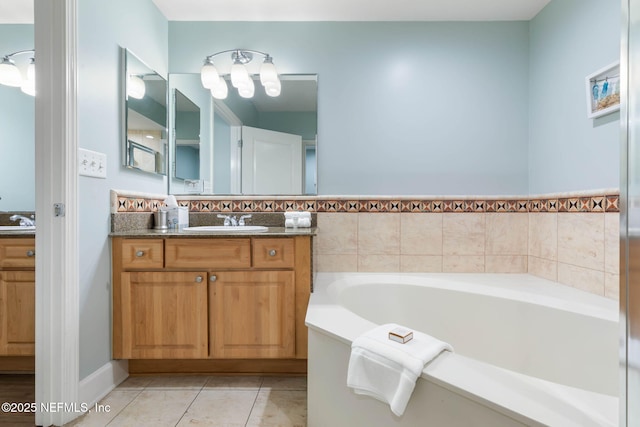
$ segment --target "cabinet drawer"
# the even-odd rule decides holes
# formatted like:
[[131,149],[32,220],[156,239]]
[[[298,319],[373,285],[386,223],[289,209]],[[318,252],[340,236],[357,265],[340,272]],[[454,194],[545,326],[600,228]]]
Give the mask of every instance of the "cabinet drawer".
[[253,242],[253,266],[257,268],[293,268],[294,264],[294,243],[292,239],[288,238],[256,238]]
[[159,268],[163,268],[163,240],[159,239],[137,239],[133,240],[122,240],[122,264],[123,268],[128,269]]
[[251,259],[250,244],[250,239],[181,239],[167,239],[165,250],[165,266],[168,268],[199,268],[216,269],[223,268],[227,269],[240,268],[249,268]]
[[31,238],[6,238],[0,239],[0,268],[35,268],[35,239]]

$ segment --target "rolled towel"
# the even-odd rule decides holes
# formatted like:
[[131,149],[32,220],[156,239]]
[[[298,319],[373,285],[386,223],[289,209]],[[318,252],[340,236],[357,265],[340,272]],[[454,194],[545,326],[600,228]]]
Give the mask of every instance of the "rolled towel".
[[388,338],[388,332],[400,326],[395,324],[386,324],[375,328],[359,336],[353,341],[348,370],[347,385],[352,388],[356,394],[367,395],[388,404],[395,415],[401,416],[405,410],[414,388],[416,380],[420,376],[425,364],[435,358],[444,350],[453,351],[451,345],[421,332],[414,331],[412,340],[405,343],[394,342]]
[[301,219],[306,218],[310,219],[311,217],[311,213],[307,211],[290,211],[284,213],[285,217],[285,219],[290,219],[297,218]]
[[287,218],[289,219],[285,219],[285,227],[290,228],[294,227],[303,228],[307,228],[311,227],[311,219],[309,218],[301,218],[297,220],[297,226],[295,223],[296,220],[292,218]]

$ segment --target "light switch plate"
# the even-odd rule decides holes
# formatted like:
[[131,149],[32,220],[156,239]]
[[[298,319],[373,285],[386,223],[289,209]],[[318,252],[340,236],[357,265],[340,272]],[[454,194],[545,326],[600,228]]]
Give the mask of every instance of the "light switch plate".
[[79,148],[78,158],[79,164],[79,175],[101,178],[106,178],[106,154]]

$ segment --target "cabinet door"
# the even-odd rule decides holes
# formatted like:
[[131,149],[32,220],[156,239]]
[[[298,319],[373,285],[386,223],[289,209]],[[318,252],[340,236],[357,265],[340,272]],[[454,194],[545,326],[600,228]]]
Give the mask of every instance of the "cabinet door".
[[2,238],[0,241],[0,268],[16,268],[27,269],[35,267],[35,238]]
[[208,354],[207,273],[191,272],[130,272],[121,274],[122,341],[123,358],[146,359],[206,358]]
[[0,273],[0,355],[13,355],[30,356],[35,354],[35,273],[31,271],[5,271]]
[[229,272],[211,273],[209,282],[211,347],[212,358],[290,358],[295,356],[295,302],[294,273],[290,271],[251,271],[249,272]]

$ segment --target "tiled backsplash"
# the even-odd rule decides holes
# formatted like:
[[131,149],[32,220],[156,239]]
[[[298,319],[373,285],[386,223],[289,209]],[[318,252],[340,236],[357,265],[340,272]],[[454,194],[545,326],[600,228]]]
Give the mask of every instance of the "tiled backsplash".
[[[334,197],[321,196],[271,197],[215,197],[195,196],[179,198],[179,204],[189,207],[191,212],[280,212],[295,210],[306,210],[317,213],[318,234],[314,241],[314,267],[315,271],[529,273],[614,299],[618,299],[619,261],[619,211],[617,190],[596,192],[538,196],[526,198],[472,197]],[[161,205],[163,198],[112,192],[112,213],[151,212]]]

